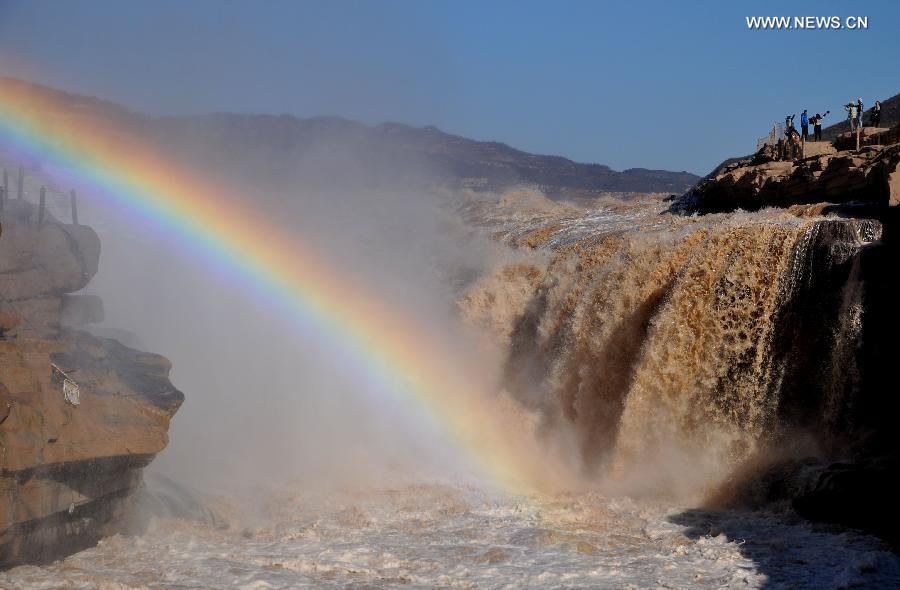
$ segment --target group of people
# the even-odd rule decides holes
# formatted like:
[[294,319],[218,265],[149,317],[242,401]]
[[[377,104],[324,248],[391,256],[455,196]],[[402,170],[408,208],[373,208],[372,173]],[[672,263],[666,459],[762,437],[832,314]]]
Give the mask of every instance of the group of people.
[[[850,102],[843,107],[847,113],[851,132],[855,131],[863,128],[863,121],[864,105],[861,98],[858,98],[856,102]],[[877,127],[880,125],[881,115],[881,105],[880,101],[876,101],[870,113],[870,126]]]
[[[813,125],[813,135],[814,141],[822,141],[822,121],[832,111],[825,111],[824,115],[817,113],[811,117],[805,108],[800,115],[800,132],[794,126],[794,115],[789,115],[784,118],[784,133],[787,139],[783,144],[779,142],[782,150],[778,157],[794,158],[803,153],[803,143],[809,139],[809,126]],[[851,101],[844,105],[844,109],[847,113],[847,117],[850,122],[850,131],[854,132],[863,128],[863,113],[865,109],[861,98],[857,98],[855,102]],[[868,124],[872,127],[878,127],[881,123],[881,101],[876,100],[875,105],[870,112]]]
[[[808,116],[808,112],[805,108],[801,114],[800,125],[802,131],[798,134],[804,142],[808,140],[809,125],[813,125],[814,131],[814,141],[820,141],[822,137],[822,120],[831,112],[826,110],[824,114],[816,113],[813,117]],[[789,138],[794,134],[798,133],[794,127],[793,122],[796,115],[791,115],[786,117],[785,122],[785,133]]]
[[[810,124],[814,129],[814,141],[822,141],[822,121],[831,111],[825,111],[824,115],[817,113],[810,118],[805,108],[800,117],[800,133],[794,127],[793,122],[796,115],[788,115],[785,120],[785,133],[790,139],[795,134],[804,141],[808,140],[808,133]],[[851,132],[863,128],[863,121],[864,105],[861,97],[855,102],[850,102],[843,107],[848,114]],[[870,113],[870,126],[879,127],[881,118],[881,101],[876,101]]]

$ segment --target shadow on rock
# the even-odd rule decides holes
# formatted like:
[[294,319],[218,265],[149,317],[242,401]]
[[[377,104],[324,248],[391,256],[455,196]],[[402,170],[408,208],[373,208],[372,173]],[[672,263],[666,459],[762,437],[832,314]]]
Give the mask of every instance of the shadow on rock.
[[753,562],[757,571],[768,578],[762,589],[800,588],[816,589],[857,587],[872,588],[900,588],[900,561],[884,544],[874,537],[834,524],[808,522],[791,511],[691,509],[669,517],[671,522],[686,527],[682,534],[700,544],[714,545],[732,542],[738,544],[741,554]]

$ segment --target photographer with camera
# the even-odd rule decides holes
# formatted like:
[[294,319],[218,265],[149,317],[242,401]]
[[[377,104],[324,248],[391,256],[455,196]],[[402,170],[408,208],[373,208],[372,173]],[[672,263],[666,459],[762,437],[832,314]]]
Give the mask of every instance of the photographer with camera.
[[857,104],[851,101],[851,102],[844,106],[844,108],[848,114],[848,118],[850,126],[850,132],[856,132],[857,112]]

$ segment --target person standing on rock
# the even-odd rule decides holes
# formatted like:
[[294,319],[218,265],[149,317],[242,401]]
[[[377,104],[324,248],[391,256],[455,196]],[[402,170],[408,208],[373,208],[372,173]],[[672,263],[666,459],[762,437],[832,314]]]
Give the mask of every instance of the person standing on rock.
[[785,132],[787,133],[789,129],[793,129],[793,121],[795,117],[795,114],[793,115],[786,116],[785,123]]
[[826,111],[825,115],[821,115],[818,113],[810,120],[814,126],[814,141],[822,141],[822,121],[824,117],[828,115],[830,111]]
[[800,123],[801,127],[801,135],[804,142],[808,140],[808,134],[809,122],[808,113],[805,108],[801,114],[801,119]]
[[790,160],[796,158],[801,154],[800,135],[798,131],[792,125],[785,130],[786,141],[784,145],[785,151],[785,159]]
[[879,127],[880,123],[881,113],[881,105],[880,101],[876,101],[871,112],[870,122],[872,127]]
[[863,116],[864,106],[861,97],[857,100],[858,127],[861,131],[863,128]]
[[844,107],[848,114],[848,118],[850,126],[850,132],[856,132],[857,109],[857,105],[851,102]]

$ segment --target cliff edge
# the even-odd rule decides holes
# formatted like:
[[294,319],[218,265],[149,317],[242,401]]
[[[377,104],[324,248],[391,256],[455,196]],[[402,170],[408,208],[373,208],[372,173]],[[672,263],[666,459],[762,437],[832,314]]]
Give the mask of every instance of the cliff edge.
[[134,493],[142,485],[141,471],[168,442],[168,423],[185,398],[168,379],[170,364],[164,357],[132,350],[113,340],[98,338],[78,328],[76,324],[100,320],[103,308],[96,297],[75,295],[98,271],[100,239],[91,228],[47,219],[39,226],[37,207],[23,200],[9,200],[4,203],[0,241],[0,568],[52,560],[94,544],[100,537],[124,529]]
[[740,210],[754,211],[766,207],[786,207],[792,205],[825,203],[866,205],[876,208],[900,205],[900,142],[889,145],[867,145],[858,150],[834,150],[801,159],[777,159],[770,150],[763,149],[753,156],[726,163],[674,201],[673,212],[706,213]]

